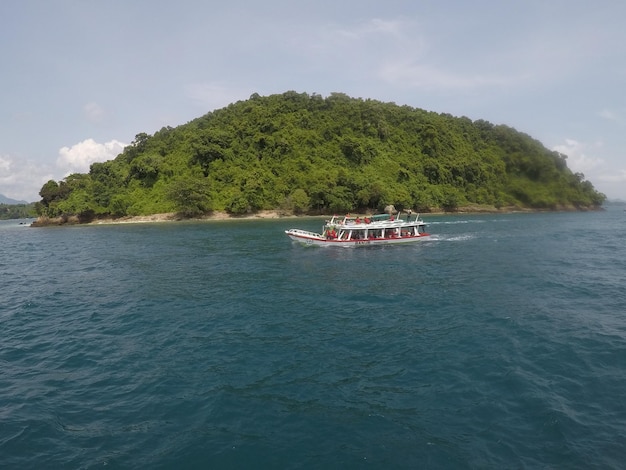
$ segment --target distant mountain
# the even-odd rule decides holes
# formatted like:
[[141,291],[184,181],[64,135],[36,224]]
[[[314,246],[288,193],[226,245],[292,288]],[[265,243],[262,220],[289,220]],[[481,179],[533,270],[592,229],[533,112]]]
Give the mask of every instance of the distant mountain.
[[28,204],[28,202],[27,201],[19,200],[15,200],[7,197],[2,194],[0,194],[0,204],[7,204],[11,205],[20,204]]

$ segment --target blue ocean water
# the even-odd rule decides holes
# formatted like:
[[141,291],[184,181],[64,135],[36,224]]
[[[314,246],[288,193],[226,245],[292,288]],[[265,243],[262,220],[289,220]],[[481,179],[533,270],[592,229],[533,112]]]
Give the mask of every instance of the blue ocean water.
[[302,247],[291,243],[282,231],[290,227],[319,231],[321,219],[251,220],[33,228],[10,221],[0,221],[0,467],[5,468],[445,468],[622,468],[626,459],[626,217],[622,207],[610,206],[603,212],[433,216],[424,215],[433,239],[412,245],[347,249]]

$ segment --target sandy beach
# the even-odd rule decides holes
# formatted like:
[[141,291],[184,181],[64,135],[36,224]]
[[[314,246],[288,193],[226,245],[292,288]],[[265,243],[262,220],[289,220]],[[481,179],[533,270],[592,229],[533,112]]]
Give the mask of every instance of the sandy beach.
[[209,214],[198,217],[185,218],[176,213],[165,213],[140,216],[128,216],[117,218],[106,218],[94,220],[88,223],[94,225],[109,224],[142,223],[165,222],[175,222],[185,220],[212,220],[216,221],[223,220],[268,219],[289,218],[298,217],[293,215],[283,215],[275,210],[264,210],[256,213],[240,216],[232,215],[224,211],[215,211]]
[[[175,213],[166,213],[141,216],[128,216],[117,218],[110,218],[98,219],[88,223],[90,224],[112,224],[135,223],[166,222],[174,222],[184,220],[237,220],[260,219],[279,219],[306,217],[313,217],[328,218],[332,216],[331,214],[314,216],[308,215],[300,215],[286,214],[276,210],[263,210],[252,214],[242,215],[232,215],[224,211],[215,211],[210,214],[204,215],[200,217],[185,218]],[[492,206],[479,206],[475,205],[457,209],[457,212],[432,211],[426,212],[423,214],[436,215],[457,213],[496,213],[503,212],[526,211],[522,209],[514,208],[498,209]]]

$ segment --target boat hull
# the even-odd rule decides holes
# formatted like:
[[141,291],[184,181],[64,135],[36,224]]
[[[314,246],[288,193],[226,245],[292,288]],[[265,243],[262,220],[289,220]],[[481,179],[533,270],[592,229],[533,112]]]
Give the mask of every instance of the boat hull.
[[343,247],[345,248],[370,246],[414,243],[428,239],[430,235],[426,233],[413,236],[401,237],[348,240],[326,239],[318,234],[303,234],[293,230],[288,230],[285,232],[292,241],[308,246],[318,246]]

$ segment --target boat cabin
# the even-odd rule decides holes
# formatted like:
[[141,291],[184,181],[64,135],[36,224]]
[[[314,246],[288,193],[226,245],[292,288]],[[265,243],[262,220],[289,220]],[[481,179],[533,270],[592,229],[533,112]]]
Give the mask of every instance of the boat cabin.
[[353,241],[362,240],[389,239],[408,237],[418,237],[425,233],[425,224],[419,220],[419,214],[412,220],[409,213],[405,219],[386,214],[370,216],[348,216],[341,217],[335,216],[325,224],[323,233],[327,240]]

